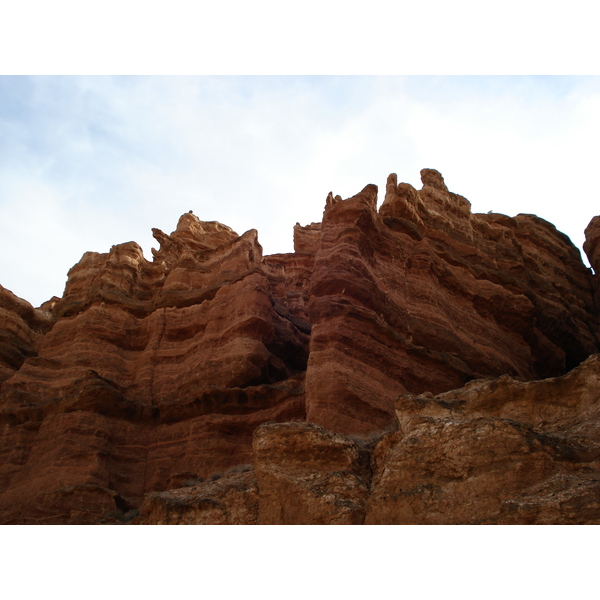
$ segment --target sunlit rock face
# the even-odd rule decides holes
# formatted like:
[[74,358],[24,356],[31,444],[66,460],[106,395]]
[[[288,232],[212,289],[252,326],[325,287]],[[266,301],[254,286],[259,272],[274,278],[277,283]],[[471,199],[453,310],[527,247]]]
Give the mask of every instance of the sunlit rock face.
[[565,373],[598,349],[598,322],[589,270],[584,267],[577,249],[552,225],[531,214],[512,218],[497,214],[471,214],[469,201],[448,191],[439,172],[427,168],[422,171],[423,188],[418,191],[408,184],[397,185],[395,174],[388,178],[385,200],[377,212],[377,189],[371,185],[349,200],[327,203],[309,289],[309,310],[312,329],[306,383],[308,420],[343,433],[367,433],[375,428],[385,429],[394,422],[394,397],[403,392],[440,392],[459,387],[471,379],[506,374],[531,380]]
[[26,358],[36,356],[46,333],[50,330],[54,321],[46,310],[35,309],[27,302],[17,297],[10,291],[0,285],[0,384],[14,375],[21,367]]
[[[115,245],[105,254],[89,252],[70,270],[64,294],[36,308],[0,288],[0,523],[335,523],[594,522],[598,517],[596,448],[600,446],[595,400],[599,395],[597,359],[588,357],[598,351],[598,283],[568,238],[535,215],[472,214],[467,199],[449,192],[439,172],[424,168],[420,191],[390,174],[380,208],[374,184],[347,200],[328,194],[321,223],[294,226],[294,253],[264,256],[254,229],[240,236],[222,223],[201,221],[192,212],[184,214],[171,235],[153,229],[159,247],[148,262],[136,242]],[[595,269],[598,262],[599,217],[588,226],[585,249]]]

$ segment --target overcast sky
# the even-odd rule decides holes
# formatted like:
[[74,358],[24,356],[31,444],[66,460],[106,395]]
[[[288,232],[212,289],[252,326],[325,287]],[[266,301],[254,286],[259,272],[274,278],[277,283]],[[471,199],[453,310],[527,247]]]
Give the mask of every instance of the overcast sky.
[[585,225],[600,211],[595,176],[600,135],[600,77],[451,77],[300,76],[144,77],[3,76],[0,85],[0,283],[36,306],[54,295],[62,295],[67,272],[87,250],[107,252],[113,244],[136,240],[151,259],[152,226],[171,233],[180,215],[192,209],[200,219],[221,221],[240,233],[256,227],[265,254],[292,251],[292,227],[320,220],[328,191],[347,199],[371,182],[379,186],[381,203],[389,172],[420,189],[420,168],[438,168],[450,190],[470,199],[474,212],[534,213],[550,221],[581,247]]

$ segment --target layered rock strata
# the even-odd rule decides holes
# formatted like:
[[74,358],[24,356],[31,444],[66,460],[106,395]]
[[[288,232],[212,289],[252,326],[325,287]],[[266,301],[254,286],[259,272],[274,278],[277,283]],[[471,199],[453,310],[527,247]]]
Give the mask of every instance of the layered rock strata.
[[497,379],[472,381],[463,388],[438,395],[402,395],[395,401],[399,429],[377,445],[372,455],[373,475],[370,495],[366,509],[366,523],[465,524],[568,524],[600,523],[600,355],[596,354],[565,376],[538,381],[524,382],[505,375]]
[[598,349],[598,320],[592,291],[591,276],[569,239],[551,224],[531,214],[512,218],[497,214],[471,214],[468,200],[448,191],[439,172],[431,170],[422,171],[423,189],[418,191],[408,184],[397,185],[395,175],[389,175],[385,199],[378,212],[375,186],[368,186],[358,195],[344,201],[330,197],[324,213],[319,244],[309,290],[312,331],[306,380],[308,420],[343,433],[366,433],[391,426],[394,416],[393,397],[404,392],[440,392],[459,387],[473,378],[506,374],[530,379],[561,375]]
[[5,429],[0,450],[0,511],[5,522],[93,522],[116,507],[136,508],[146,493],[178,486],[183,478],[202,477],[251,460],[251,433],[262,422],[305,418],[303,378],[308,352],[309,326],[273,301],[269,279],[261,267],[262,251],[254,230],[239,236],[221,224],[200,222],[193,214],[184,214],[172,236],[153,230],[161,246],[150,263],[135,242],[114,246],[108,254],[86,253],[70,272],[64,295],[53,303],[54,326],[44,337],[38,349],[3,386],[0,416]]
[[338,435],[311,423],[270,423],[259,426],[254,434],[254,463],[241,480],[239,474],[225,474],[219,481],[219,492],[212,481],[153,495],[144,501],[137,523],[206,523],[215,515],[213,522],[226,522],[224,515],[245,511],[239,522],[267,524],[600,524],[600,354],[595,355],[563,377],[527,382],[506,375],[497,379],[473,380],[460,389],[438,394],[403,394],[395,400],[397,431],[368,437]]
[[[0,424],[0,523],[328,523],[595,522],[597,498],[596,356],[579,365],[598,350],[598,283],[566,236],[535,215],[472,214],[468,200],[448,190],[439,172],[425,168],[420,191],[389,176],[383,204],[377,208],[377,188],[371,184],[351,199],[327,196],[322,222],[294,228],[294,253],[264,256],[254,229],[240,236],[224,225],[184,214],[171,236],[153,229],[159,247],[148,262],[136,242],[116,245],[106,254],[86,253],[70,271],[64,294],[38,309],[0,289]],[[597,267],[598,217],[587,229],[586,253]]]
[[39,350],[45,334],[52,328],[53,320],[45,310],[35,309],[27,302],[17,297],[10,291],[0,285],[0,384],[13,376],[22,366],[26,358],[36,356]]

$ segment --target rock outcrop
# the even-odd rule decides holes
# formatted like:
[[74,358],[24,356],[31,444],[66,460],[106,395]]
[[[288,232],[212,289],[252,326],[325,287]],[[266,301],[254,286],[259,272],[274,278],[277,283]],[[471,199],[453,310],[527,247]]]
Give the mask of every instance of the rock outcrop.
[[[171,236],[153,229],[159,247],[148,262],[136,242],[116,245],[106,254],[88,252],[70,271],[64,294],[37,309],[0,288],[0,522],[5,523],[524,523],[587,523],[600,521],[600,436],[596,400],[600,395],[598,281],[567,237],[536,215],[472,214],[468,200],[449,191],[438,171],[423,169],[421,191],[389,176],[384,201],[378,210],[376,186],[370,185],[351,199],[327,196],[322,222],[294,228],[294,253],[264,256],[254,229],[240,236],[224,225],[184,213]],[[599,217],[588,226],[585,249],[595,270],[598,264]]]
[[237,474],[226,474],[219,481],[219,491],[213,481],[152,495],[144,501],[138,523],[226,523],[228,514],[240,515],[239,523],[292,524],[600,524],[600,354],[595,354],[563,377],[527,382],[506,375],[496,379],[473,380],[462,388],[440,394],[403,394],[395,400],[397,430],[365,438],[337,434],[310,423],[264,423],[254,433],[254,462],[242,478]]
[[40,348],[44,335],[52,328],[53,320],[45,310],[35,309],[27,302],[19,298],[0,285],[0,384],[13,376],[16,371],[20,369],[26,358],[36,356]]
[[375,186],[368,186],[352,199],[328,203],[324,213],[321,234],[309,290],[312,331],[306,380],[308,420],[343,433],[367,433],[374,428],[386,429],[393,421],[393,398],[404,391],[437,393],[462,386],[471,379],[506,374],[531,379],[560,375],[578,364],[598,348],[598,324],[589,271],[583,266],[577,249],[552,225],[533,215],[519,215],[514,218],[493,214],[472,214],[467,199],[447,191],[440,174],[432,170],[422,171],[424,187],[419,192],[407,184],[397,185],[395,175],[389,176],[385,201],[377,213]]
[[534,523],[600,523],[600,355],[595,354],[565,376],[525,383],[506,375],[494,380],[474,380],[463,388],[438,395],[404,395],[395,400],[399,429],[380,443],[373,452],[373,477],[367,511],[366,523],[416,523],[420,524],[479,523],[527,524]]

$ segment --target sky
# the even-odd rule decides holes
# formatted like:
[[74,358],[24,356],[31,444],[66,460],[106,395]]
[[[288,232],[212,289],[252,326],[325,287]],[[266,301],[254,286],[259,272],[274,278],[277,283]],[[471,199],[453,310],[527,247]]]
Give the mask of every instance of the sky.
[[256,228],[265,254],[293,251],[293,225],[320,221],[328,191],[349,198],[371,182],[378,186],[382,203],[387,177],[390,173],[420,189],[420,169],[433,167],[441,172],[450,190],[468,198],[474,212],[533,213],[550,221],[581,247],[584,228],[600,210],[593,174],[597,165],[597,141],[600,137],[600,76],[281,76],[0,76],[0,283],[35,306],[63,292],[68,271],[86,251],[107,252],[112,245],[133,240],[140,244],[151,261],[152,226],[171,233],[180,215],[192,209],[201,220],[218,220],[240,233]]

